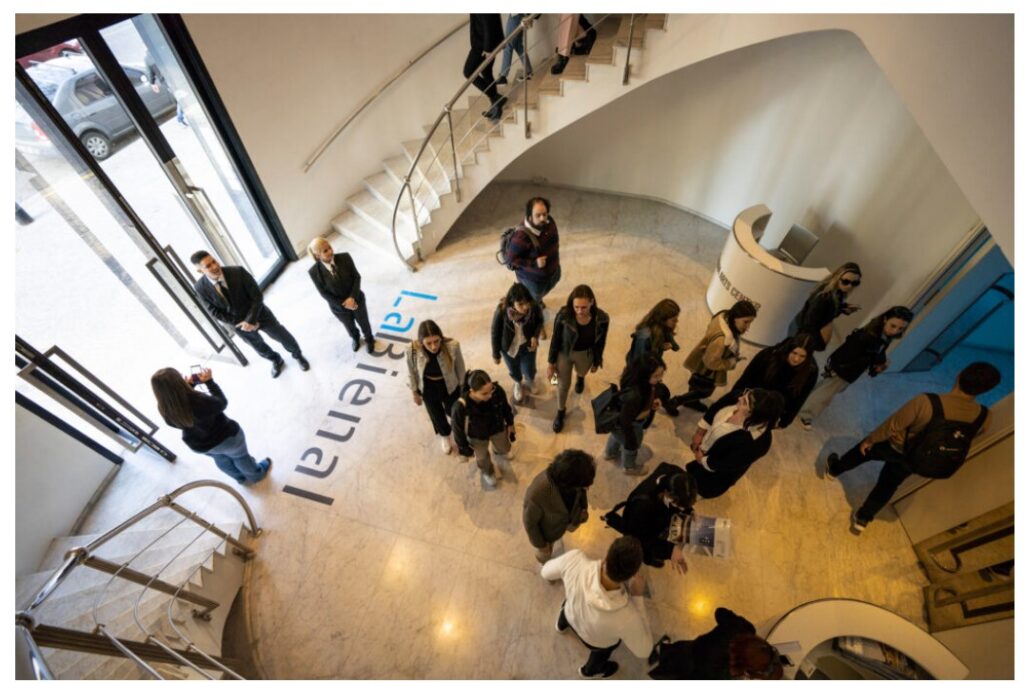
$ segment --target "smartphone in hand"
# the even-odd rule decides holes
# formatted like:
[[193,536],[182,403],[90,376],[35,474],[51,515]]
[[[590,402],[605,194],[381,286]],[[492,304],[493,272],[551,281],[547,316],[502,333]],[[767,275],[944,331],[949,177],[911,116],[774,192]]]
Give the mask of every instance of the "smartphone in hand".
[[191,365],[190,368],[190,381],[193,385],[201,383],[200,378],[200,374],[203,370],[202,365]]

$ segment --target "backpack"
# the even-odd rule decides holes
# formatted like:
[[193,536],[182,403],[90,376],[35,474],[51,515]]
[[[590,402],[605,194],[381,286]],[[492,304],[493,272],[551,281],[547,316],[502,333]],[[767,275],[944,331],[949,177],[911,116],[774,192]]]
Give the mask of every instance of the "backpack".
[[621,413],[621,404],[620,397],[622,393],[616,384],[611,384],[606,389],[595,397],[591,402],[595,421],[595,430],[597,434],[603,434],[610,433],[618,423]]
[[514,234],[519,230],[523,230],[531,242],[535,251],[539,250],[539,241],[532,233],[523,226],[519,225],[514,227],[508,228],[501,233],[499,249],[495,254],[496,260],[510,270],[514,270],[509,252],[510,243]]
[[926,394],[932,406],[932,417],[926,427],[909,442],[904,454],[908,465],[914,474],[933,479],[945,479],[951,477],[966,460],[972,440],[981,428],[987,416],[987,409],[983,406],[979,415],[973,423],[949,420],[945,419],[941,402],[937,394]]

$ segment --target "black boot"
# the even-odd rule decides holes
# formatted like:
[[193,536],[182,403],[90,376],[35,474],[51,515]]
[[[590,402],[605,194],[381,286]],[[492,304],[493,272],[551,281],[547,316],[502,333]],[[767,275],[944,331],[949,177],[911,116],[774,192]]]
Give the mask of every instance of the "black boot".
[[664,403],[663,407],[665,411],[669,416],[676,417],[680,415],[678,408],[676,406],[676,402],[674,397],[669,399]]
[[556,61],[552,66],[550,71],[552,75],[557,75],[561,74],[564,70],[569,60],[568,56],[557,55]]
[[560,433],[564,425],[564,421],[566,413],[566,410],[558,410],[555,418],[553,422],[552,428],[554,433]]

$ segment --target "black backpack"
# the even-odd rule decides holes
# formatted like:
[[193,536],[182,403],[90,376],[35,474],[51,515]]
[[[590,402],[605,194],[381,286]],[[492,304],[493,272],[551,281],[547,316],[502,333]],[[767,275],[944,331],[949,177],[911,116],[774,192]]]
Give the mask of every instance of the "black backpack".
[[[672,476],[683,472],[684,470],[678,466],[667,462],[662,462],[644,479],[631,491],[626,500],[617,504],[601,518],[608,526],[624,535],[630,535],[630,526],[623,514],[628,503],[640,498],[653,498],[657,497],[658,479],[664,476]],[[683,509],[679,512],[688,512]]]
[[514,227],[508,228],[501,233],[499,249],[495,254],[496,260],[510,270],[514,270],[509,252],[509,248],[512,237],[518,230],[522,230],[526,233],[532,244],[535,252],[539,251],[539,242],[533,234],[523,226],[519,225]]
[[925,428],[908,443],[905,452],[906,462],[914,474],[933,479],[945,479],[951,477],[960,467],[966,459],[973,439],[983,425],[987,416],[987,409],[983,405],[980,413],[973,423],[949,420],[945,419],[941,402],[937,394],[926,394],[932,406],[932,416]]

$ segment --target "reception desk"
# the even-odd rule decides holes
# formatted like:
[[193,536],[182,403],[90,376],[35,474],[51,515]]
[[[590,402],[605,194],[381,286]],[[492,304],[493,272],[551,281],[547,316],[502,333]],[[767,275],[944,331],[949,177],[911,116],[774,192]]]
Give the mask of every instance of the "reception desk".
[[960,680],[968,677],[969,670],[945,645],[916,625],[884,608],[858,600],[837,598],[811,601],[795,608],[778,619],[763,636],[789,658],[792,665],[785,668],[783,677],[788,679],[825,678],[879,678],[857,663],[847,664],[837,657],[832,642],[834,638],[861,638],[887,645],[911,660],[921,669],[935,679]]
[[830,271],[825,268],[810,268],[787,262],[771,254],[759,242],[773,213],[767,206],[761,204],[745,209],[735,218],[730,235],[725,244],[712,280],[707,289],[706,301],[712,313],[729,308],[739,300],[749,300],[759,311],[756,319],[743,339],[762,346],[776,344],[787,336],[788,326],[805,302],[814,286],[827,277]]

